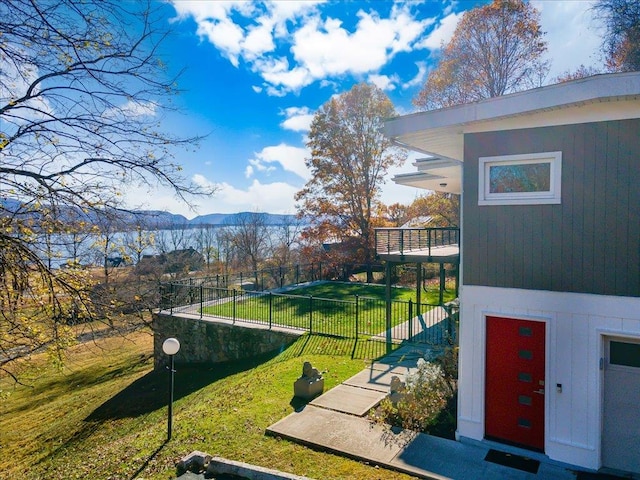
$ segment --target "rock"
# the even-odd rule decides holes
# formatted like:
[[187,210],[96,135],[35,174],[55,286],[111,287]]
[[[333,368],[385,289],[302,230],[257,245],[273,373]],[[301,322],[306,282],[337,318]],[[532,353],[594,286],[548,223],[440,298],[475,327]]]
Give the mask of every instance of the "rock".
[[186,472],[189,471],[197,473],[204,471],[206,466],[208,465],[212,457],[212,456],[200,451],[194,451],[189,454],[181,459],[176,465],[178,475],[181,475]]

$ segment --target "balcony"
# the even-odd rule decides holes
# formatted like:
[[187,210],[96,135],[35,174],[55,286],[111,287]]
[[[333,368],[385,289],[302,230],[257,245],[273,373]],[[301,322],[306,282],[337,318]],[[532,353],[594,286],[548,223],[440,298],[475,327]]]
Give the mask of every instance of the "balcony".
[[460,229],[456,227],[440,227],[436,228],[375,228],[375,235],[376,255],[381,260],[400,263],[413,262],[438,263],[459,263],[459,249]]

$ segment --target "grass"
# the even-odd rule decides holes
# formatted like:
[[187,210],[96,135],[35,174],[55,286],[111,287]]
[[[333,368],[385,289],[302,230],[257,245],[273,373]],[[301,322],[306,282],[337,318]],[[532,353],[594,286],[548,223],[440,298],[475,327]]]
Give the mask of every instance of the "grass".
[[[283,294],[266,295],[250,293],[212,305],[203,307],[203,314],[237,318],[241,318],[300,328],[308,328],[311,324],[314,332],[320,333],[355,337],[355,323],[358,318],[358,335],[377,335],[386,330],[385,286],[344,282],[327,282],[293,289]],[[408,301],[416,302],[416,291],[408,288],[393,288],[391,292],[392,304],[392,327],[405,322],[410,317]],[[429,288],[422,297],[421,302],[432,306],[438,303],[438,289]],[[445,295],[445,302],[453,299],[454,295],[451,288]],[[356,307],[356,295],[359,299]],[[418,310],[414,307],[414,315]]]
[[[384,300],[386,287],[382,285],[368,284],[349,282],[326,282],[297,288],[287,292],[294,295],[311,295],[315,297],[319,297],[332,299],[353,300],[354,296],[374,298]],[[391,301],[411,301],[416,302],[416,292],[414,288],[400,287],[393,287],[391,290]],[[432,284],[427,288],[426,293],[423,289],[421,301],[427,304],[433,305],[438,303],[438,295],[439,293],[438,284]],[[447,285],[447,290],[445,293],[445,302],[453,300],[454,296],[453,289],[453,285]]]
[[300,375],[303,361],[309,361],[320,370],[325,370],[325,389],[331,388],[362,369],[371,360],[383,354],[384,344],[306,335],[279,355],[207,368],[177,367],[175,390],[173,439],[166,444],[166,417],[167,371],[152,371],[152,336],[140,331],[125,337],[112,337],[74,346],[69,351],[64,369],[60,371],[48,365],[44,356],[37,359],[25,380],[30,386],[15,385],[7,378],[0,377],[0,470],[5,478],[58,479],[90,478],[113,479],[174,479],[176,461],[195,449],[215,455],[315,478],[330,479],[406,479],[410,477],[394,472],[377,469],[350,459],[312,450],[288,441],[265,436],[266,427],[292,412],[301,404],[292,397],[294,380]]

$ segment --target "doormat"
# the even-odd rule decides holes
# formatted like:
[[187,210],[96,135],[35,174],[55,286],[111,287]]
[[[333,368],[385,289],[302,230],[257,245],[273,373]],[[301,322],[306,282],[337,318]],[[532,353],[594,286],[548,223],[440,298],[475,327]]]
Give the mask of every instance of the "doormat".
[[535,474],[538,472],[540,462],[536,460],[521,456],[498,451],[490,448],[484,460],[490,462],[516,469]]
[[604,473],[591,472],[577,471],[576,474],[576,480],[626,480],[633,477],[630,476],[625,477]]

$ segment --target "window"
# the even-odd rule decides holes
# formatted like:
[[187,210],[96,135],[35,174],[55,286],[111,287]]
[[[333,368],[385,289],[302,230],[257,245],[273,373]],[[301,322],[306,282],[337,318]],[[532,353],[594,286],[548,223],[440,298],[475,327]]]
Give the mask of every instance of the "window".
[[487,157],[479,157],[479,205],[553,204],[561,202],[561,152],[546,152],[542,153]]
[[611,340],[610,345],[610,364],[623,366],[640,368],[640,343],[631,343]]

